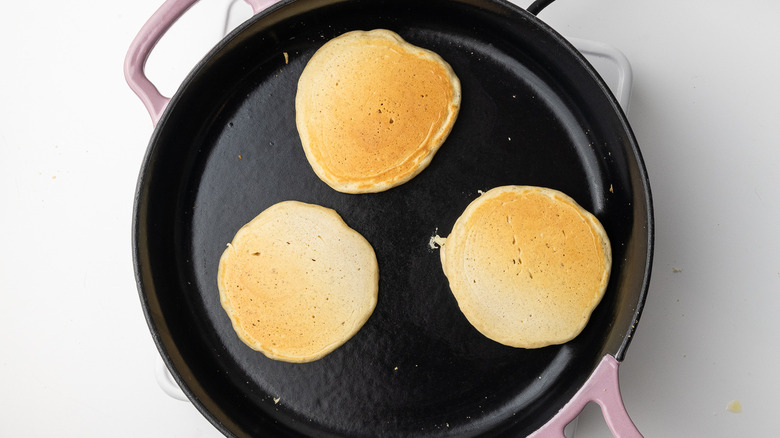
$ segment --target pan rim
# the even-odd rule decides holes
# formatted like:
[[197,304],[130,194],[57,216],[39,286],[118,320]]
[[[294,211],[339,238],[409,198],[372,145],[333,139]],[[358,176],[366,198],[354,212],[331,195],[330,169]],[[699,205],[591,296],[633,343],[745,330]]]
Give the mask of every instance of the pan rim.
[[[233,425],[222,423],[202,399],[191,385],[198,383],[187,381],[178,370],[187,363],[178,363],[169,350],[172,345],[166,345],[165,335],[168,331],[167,327],[160,326],[155,301],[156,294],[149,293],[156,288],[149,276],[148,270],[144,270],[140,246],[144,232],[143,210],[144,192],[147,183],[146,172],[157,143],[157,139],[180,98],[180,92],[177,91],[161,118],[152,136],[142,164],[134,199],[132,230],[133,260],[136,280],[145,318],[151,330],[154,341],[163,360],[177,383],[202,414],[219,430],[226,435],[233,435]],[[543,22],[520,8],[503,0],[488,0],[484,2],[467,1],[471,3],[488,3],[501,6],[520,14],[526,18],[536,20],[536,24],[547,31],[566,50],[576,57],[604,90],[618,116],[619,121],[630,136],[631,154],[636,161],[642,183],[646,202],[647,238],[647,247],[641,293],[634,315],[634,322],[615,354],[616,359],[622,361],[635,331],[644,307],[648,291],[652,264],[655,230],[651,192],[645,164],[632,130],[622,109],[601,78],[576,49],[564,38]],[[207,60],[226,47],[246,29],[297,0],[285,0],[244,23],[225,38],[200,61],[182,83],[181,90],[206,66]],[[337,0],[331,3],[345,2]]]

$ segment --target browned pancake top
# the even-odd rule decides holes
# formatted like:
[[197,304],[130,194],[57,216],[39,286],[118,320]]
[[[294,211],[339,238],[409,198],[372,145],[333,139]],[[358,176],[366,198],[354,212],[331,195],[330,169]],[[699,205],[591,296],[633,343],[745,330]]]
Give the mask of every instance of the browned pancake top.
[[522,186],[505,186],[488,191],[469,205],[457,222],[443,245],[441,253],[443,268],[460,307],[467,319],[480,331],[493,340],[516,347],[535,348],[569,341],[581,332],[605,291],[611,267],[611,251],[606,233],[596,218],[563,193],[545,188]]
[[451,130],[460,106],[460,84],[450,66],[436,54],[407,43],[396,34],[386,30],[348,32],[326,43],[310,60],[301,76],[296,97],[296,121],[306,155],[317,175],[336,190],[351,193],[361,193],[382,191],[406,182],[426,167]]
[[321,358],[351,338],[367,320],[376,305],[378,289],[378,267],[373,248],[361,235],[347,226],[335,211],[320,206],[291,201],[286,201],[270,207],[240,229],[221,257],[218,273],[218,284],[222,304],[229,317],[238,336],[247,345],[271,358],[291,362],[307,362]]

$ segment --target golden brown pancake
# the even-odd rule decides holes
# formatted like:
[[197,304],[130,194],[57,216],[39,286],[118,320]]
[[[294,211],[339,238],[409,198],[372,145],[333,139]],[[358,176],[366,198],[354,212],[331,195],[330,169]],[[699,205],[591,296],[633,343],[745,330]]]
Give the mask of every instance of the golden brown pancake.
[[380,192],[407,182],[422,171],[429,163],[450,132],[459,111],[461,97],[460,82],[449,64],[436,54],[405,42],[400,36],[388,30],[379,29],[370,31],[352,31],[328,41],[310,59],[300,77],[296,98],[296,122],[306,156],[316,174],[335,190],[347,193],[363,193]]
[[576,337],[585,326],[592,312],[604,295],[611,269],[611,249],[607,235],[598,220],[568,196],[556,190],[526,186],[502,186],[488,191],[472,202],[456,222],[450,235],[441,244],[440,252],[443,269],[460,309],[473,326],[490,339],[512,347],[535,348],[564,343]]
[[286,201],[271,206],[239,230],[221,257],[218,272],[218,285],[222,306],[227,313],[239,338],[250,347],[263,353],[270,358],[290,362],[309,362],[321,358],[346,342],[363,326],[375,308],[378,291],[378,265],[373,249],[363,236],[349,227],[334,210],[294,201]]

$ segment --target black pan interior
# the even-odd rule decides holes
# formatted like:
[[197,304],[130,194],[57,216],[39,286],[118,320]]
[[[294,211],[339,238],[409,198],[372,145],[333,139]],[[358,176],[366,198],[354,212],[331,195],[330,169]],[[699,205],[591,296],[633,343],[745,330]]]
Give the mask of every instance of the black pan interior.
[[[196,406],[225,434],[241,436],[521,436],[541,426],[567,402],[606,353],[622,359],[642,307],[649,273],[652,230],[649,190],[636,143],[619,108],[593,70],[557,35],[529,14],[503,2],[435,0],[394,0],[308,1],[290,2],[241,26],[200,63],[174,97],[154,133],[139,180],[134,223],[135,264],[144,311],[163,358]],[[508,348],[482,337],[461,315],[441,269],[438,252],[427,245],[434,234],[446,236],[463,209],[484,190],[510,184],[546,186],[566,192],[599,217],[612,240],[614,264],[608,292],[581,336],[564,345],[531,350]],[[436,51],[453,66],[463,85],[462,110],[449,138],[426,170],[407,184],[379,194],[351,195],[335,192],[317,178],[306,161],[295,126],[294,101],[298,77],[312,53],[327,40],[351,29],[390,28],[412,43]],[[216,284],[217,260],[237,230],[271,204],[290,199],[332,207],[374,246],[380,266],[380,297],[374,314],[354,339],[321,360],[307,364],[291,364],[270,360],[239,342],[220,304]]]

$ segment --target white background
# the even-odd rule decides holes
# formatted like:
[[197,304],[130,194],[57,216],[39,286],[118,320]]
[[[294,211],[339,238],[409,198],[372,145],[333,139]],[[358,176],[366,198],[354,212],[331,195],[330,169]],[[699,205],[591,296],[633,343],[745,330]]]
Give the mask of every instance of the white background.
[[[620,49],[633,65],[634,78],[629,117],[645,157],[654,195],[657,226],[655,262],[647,305],[621,371],[621,385],[627,409],[647,437],[733,437],[778,435],[780,347],[777,319],[780,303],[780,92],[776,77],[780,66],[780,3],[773,0],[742,2],[718,0],[657,1],[595,0],[558,0],[539,15],[563,35],[604,42]],[[211,437],[219,435],[191,404],[175,400],[161,391],[153,376],[159,357],[143,318],[132,271],[130,232],[131,211],[136,178],[153,127],[143,107],[124,82],[121,65],[131,40],[162,0],[115,2],[73,0],[46,3],[18,1],[2,6],[0,22],[0,299],[0,437],[80,436]],[[221,38],[228,0],[203,0],[177,25],[155,51],[147,69],[153,80],[169,95],[199,58]],[[576,437],[609,436],[597,408],[587,408],[578,423]],[[738,399],[744,410],[739,415],[725,410],[730,401]]]

